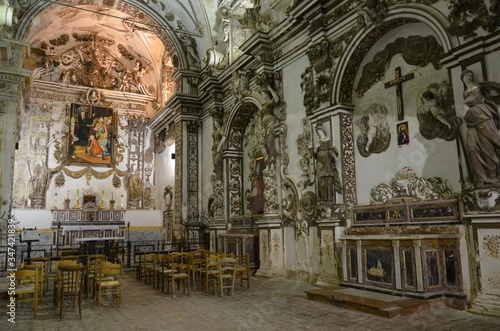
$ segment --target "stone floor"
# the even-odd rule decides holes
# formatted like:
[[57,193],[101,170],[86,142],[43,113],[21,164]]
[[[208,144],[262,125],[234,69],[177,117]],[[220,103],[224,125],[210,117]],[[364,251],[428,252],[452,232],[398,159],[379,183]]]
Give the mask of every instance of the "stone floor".
[[[98,309],[96,304],[90,299],[84,299],[82,320],[79,320],[77,313],[71,310],[67,311],[63,320],[59,323],[56,309],[52,304],[51,296],[45,296],[40,305],[38,317],[34,319],[32,309],[28,306],[17,307],[16,324],[8,323],[6,313],[0,319],[0,330],[81,330],[148,330],[322,330],[475,330],[500,330],[500,318],[474,314],[449,308],[439,308],[390,319],[309,300],[304,291],[319,288],[310,284],[288,280],[252,278],[250,289],[237,285],[234,296],[219,297],[197,290],[191,290],[191,296],[180,294],[175,298],[138,281],[131,274],[124,278],[123,301],[120,307],[108,305]],[[7,301],[4,296],[0,301],[1,307],[6,307]]]

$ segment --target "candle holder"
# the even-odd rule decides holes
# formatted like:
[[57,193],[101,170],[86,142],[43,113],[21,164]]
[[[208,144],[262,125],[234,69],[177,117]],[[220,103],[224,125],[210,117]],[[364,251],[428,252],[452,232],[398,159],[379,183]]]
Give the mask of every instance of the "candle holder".
[[55,195],[54,205],[53,209],[58,209],[57,205],[57,201],[58,195],[56,192]]
[[79,204],[79,190],[77,190],[76,193],[76,203],[74,207],[74,209],[79,209],[82,207]]
[[99,209],[105,209],[105,205],[104,194],[104,189],[102,192],[101,199],[101,203],[99,207]]
[[70,207],[69,208],[71,200],[71,199],[68,198],[64,200],[64,209],[69,209]]

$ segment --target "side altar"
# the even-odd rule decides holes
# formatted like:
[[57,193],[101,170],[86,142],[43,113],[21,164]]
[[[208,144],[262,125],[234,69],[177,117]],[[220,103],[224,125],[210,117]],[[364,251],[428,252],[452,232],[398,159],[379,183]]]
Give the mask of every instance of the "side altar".
[[468,267],[467,261],[461,258],[464,253],[460,251],[461,243],[465,241],[465,229],[459,217],[459,208],[457,199],[443,199],[431,201],[403,201],[379,205],[358,206],[353,208],[353,222],[341,238],[343,249],[342,259],[343,267],[343,281],[341,285],[408,297],[427,299],[442,298],[446,305],[464,310],[467,299],[463,277],[464,272]]

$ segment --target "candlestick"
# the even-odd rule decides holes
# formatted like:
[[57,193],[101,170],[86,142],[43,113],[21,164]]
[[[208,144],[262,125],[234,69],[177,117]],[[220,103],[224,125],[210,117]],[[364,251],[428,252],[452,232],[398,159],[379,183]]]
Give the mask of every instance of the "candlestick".
[[101,205],[98,207],[101,209],[105,209],[105,204],[104,199],[105,193],[104,195],[104,190],[102,190],[101,201]]
[[124,198],[122,193],[121,198],[121,209],[124,209]]
[[54,209],[57,209],[57,193],[55,193],[55,196]]
[[79,190],[77,190],[76,193],[76,203],[74,207],[74,209],[79,209],[82,207],[79,204]]

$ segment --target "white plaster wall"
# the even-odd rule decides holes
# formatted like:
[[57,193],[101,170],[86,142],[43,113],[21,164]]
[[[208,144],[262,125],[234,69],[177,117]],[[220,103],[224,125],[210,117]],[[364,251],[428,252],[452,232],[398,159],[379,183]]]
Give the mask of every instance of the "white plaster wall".
[[[289,177],[293,180],[296,185],[301,173],[301,169],[299,164],[301,157],[298,153],[298,149],[297,140],[298,136],[304,132],[302,121],[306,116],[305,109],[303,102],[303,94],[300,87],[301,75],[309,65],[309,59],[305,56],[303,56],[284,68],[282,72],[283,76],[284,91],[283,95],[287,105],[286,111],[287,113],[286,122],[288,127],[287,140],[286,142],[288,147],[289,159],[289,163],[288,167],[289,173]],[[311,128],[313,139],[314,139],[315,132]]]
[[161,227],[163,223],[162,220],[162,210],[127,210],[124,215],[125,225],[129,222],[131,227]]
[[[165,202],[163,194],[166,186],[171,184],[174,189],[175,179],[175,159],[172,159],[172,154],[175,153],[175,143],[167,145],[165,150],[162,153],[156,154],[155,165],[155,170],[154,185],[156,189],[156,206],[155,208],[162,211],[166,209]],[[175,189],[171,192],[175,195]],[[173,209],[173,202],[171,206]]]
[[296,268],[296,264],[295,245],[296,245],[294,237],[294,228],[292,227],[285,227],[284,230],[284,239],[285,261],[285,268],[288,270],[295,270]]
[[[431,82],[439,83],[448,79],[448,74],[446,69],[435,70],[431,63],[422,68],[407,64],[399,53],[393,57],[386,72],[386,77],[374,85],[360,99],[353,94],[354,112],[354,135],[355,141],[360,133],[359,120],[365,111],[374,103],[379,103],[388,109],[387,121],[391,130],[391,142],[386,152],[370,154],[367,158],[361,156],[355,143],[356,182],[358,198],[358,204],[370,204],[370,189],[381,183],[390,181],[398,170],[406,166],[411,166],[419,176],[426,178],[437,176],[447,180],[454,193],[460,191],[457,149],[455,140],[450,142],[438,138],[431,140],[425,139],[419,132],[419,123],[417,117],[417,101],[420,95]],[[391,32],[379,40],[372,48],[363,61],[355,79],[355,86],[359,80],[363,66],[368,62],[372,61],[374,54],[384,48],[386,44],[394,41],[396,37],[403,37],[417,34],[422,36],[431,35],[432,31],[426,26],[420,23],[409,25]],[[401,122],[397,120],[396,92],[395,87],[386,89],[384,85],[395,77],[395,69],[401,66],[402,76],[414,71],[414,79],[404,82],[402,86],[405,117]],[[410,143],[398,147],[396,125],[408,120]]]
[[18,222],[17,229],[29,228],[46,229],[50,229],[52,225],[52,212],[47,209],[13,209],[14,220]]

